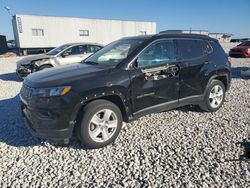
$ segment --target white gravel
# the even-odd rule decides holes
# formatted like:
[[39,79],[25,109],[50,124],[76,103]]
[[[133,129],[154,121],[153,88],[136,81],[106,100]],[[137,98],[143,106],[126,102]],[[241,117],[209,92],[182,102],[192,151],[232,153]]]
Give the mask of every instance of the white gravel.
[[118,138],[115,143],[105,148],[94,150],[86,150],[81,148],[77,140],[73,138],[68,147],[61,147],[55,146],[49,142],[44,142],[31,136],[21,118],[18,106],[18,94],[22,84],[15,74],[15,59],[0,59],[0,187],[69,187],[73,186],[88,187],[171,187],[250,187],[250,161],[238,160],[244,149],[235,144],[245,140],[250,142],[250,79],[240,76],[240,71],[250,66],[250,59],[232,59],[233,71],[233,77],[231,89],[227,94],[225,103],[221,109],[215,113],[203,113],[196,107],[186,107],[171,111],[149,115],[129,124],[124,125]]

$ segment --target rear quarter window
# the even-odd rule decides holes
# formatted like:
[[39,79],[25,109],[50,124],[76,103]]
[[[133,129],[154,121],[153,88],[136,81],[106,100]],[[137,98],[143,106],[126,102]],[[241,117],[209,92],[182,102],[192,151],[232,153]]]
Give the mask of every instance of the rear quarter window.
[[208,41],[203,41],[203,50],[205,54],[211,54],[213,52],[213,48],[212,47]]
[[204,44],[203,40],[182,39],[178,39],[178,44],[179,54],[180,58],[185,60],[198,58],[204,56]]
[[220,42],[211,41],[210,43],[213,49],[213,55],[214,57],[227,58],[228,55],[226,53],[219,43]]

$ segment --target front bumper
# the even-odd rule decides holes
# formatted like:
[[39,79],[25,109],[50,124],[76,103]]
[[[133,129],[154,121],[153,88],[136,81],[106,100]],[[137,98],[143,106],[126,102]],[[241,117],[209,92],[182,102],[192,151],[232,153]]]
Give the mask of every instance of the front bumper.
[[24,98],[23,98],[20,93],[20,106],[22,115],[24,119],[26,125],[32,134],[33,136],[38,137],[44,139],[49,139],[57,142],[61,142],[63,140],[68,140],[71,138],[73,130],[74,125],[74,121],[70,121],[69,111],[63,108],[59,109],[61,108],[53,108],[52,110],[53,105],[49,105],[46,110],[44,107],[43,109],[38,107],[38,108],[30,106]]

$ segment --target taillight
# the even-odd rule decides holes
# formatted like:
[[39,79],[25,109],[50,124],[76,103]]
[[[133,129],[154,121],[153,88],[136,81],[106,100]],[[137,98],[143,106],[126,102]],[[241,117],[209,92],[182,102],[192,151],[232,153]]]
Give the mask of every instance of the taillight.
[[250,48],[248,48],[247,47],[246,52],[250,54]]

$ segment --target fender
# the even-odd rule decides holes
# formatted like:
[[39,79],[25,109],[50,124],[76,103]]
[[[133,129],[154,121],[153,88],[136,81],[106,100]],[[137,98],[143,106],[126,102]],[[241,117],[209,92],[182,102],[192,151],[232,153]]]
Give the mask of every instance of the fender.
[[[126,98],[122,92],[115,90],[112,91],[102,92],[82,97],[81,97],[80,101],[76,104],[71,116],[70,120],[70,124],[74,125],[81,110],[85,105],[94,100],[103,99],[105,99],[115,103],[120,109],[123,115],[123,120],[126,122],[128,122],[131,115],[131,112],[130,101],[126,99]],[[120,98],[119,99],[119,104],[116,103],[118,102],[111,101],[112,97]]]
[[49,65],[53,67],[54,67],[53,63],[52,63],[51,59],[47,58],[49,59],[44,59],[36,60],[32,62],[34,66],[32,67],[37,71],[41,66],[45,65]]
[[221,74],[213,74],[209,79],[206,85],[204,92],[204,95],[206,93],[209,86],[212,81],[213,80],[221,76],[222,76],[226,77],[227,85],[226,87],[225,85],[226,91],[228,90],[230,86],[230,82],[229,73],[223,72],[219,73]]

